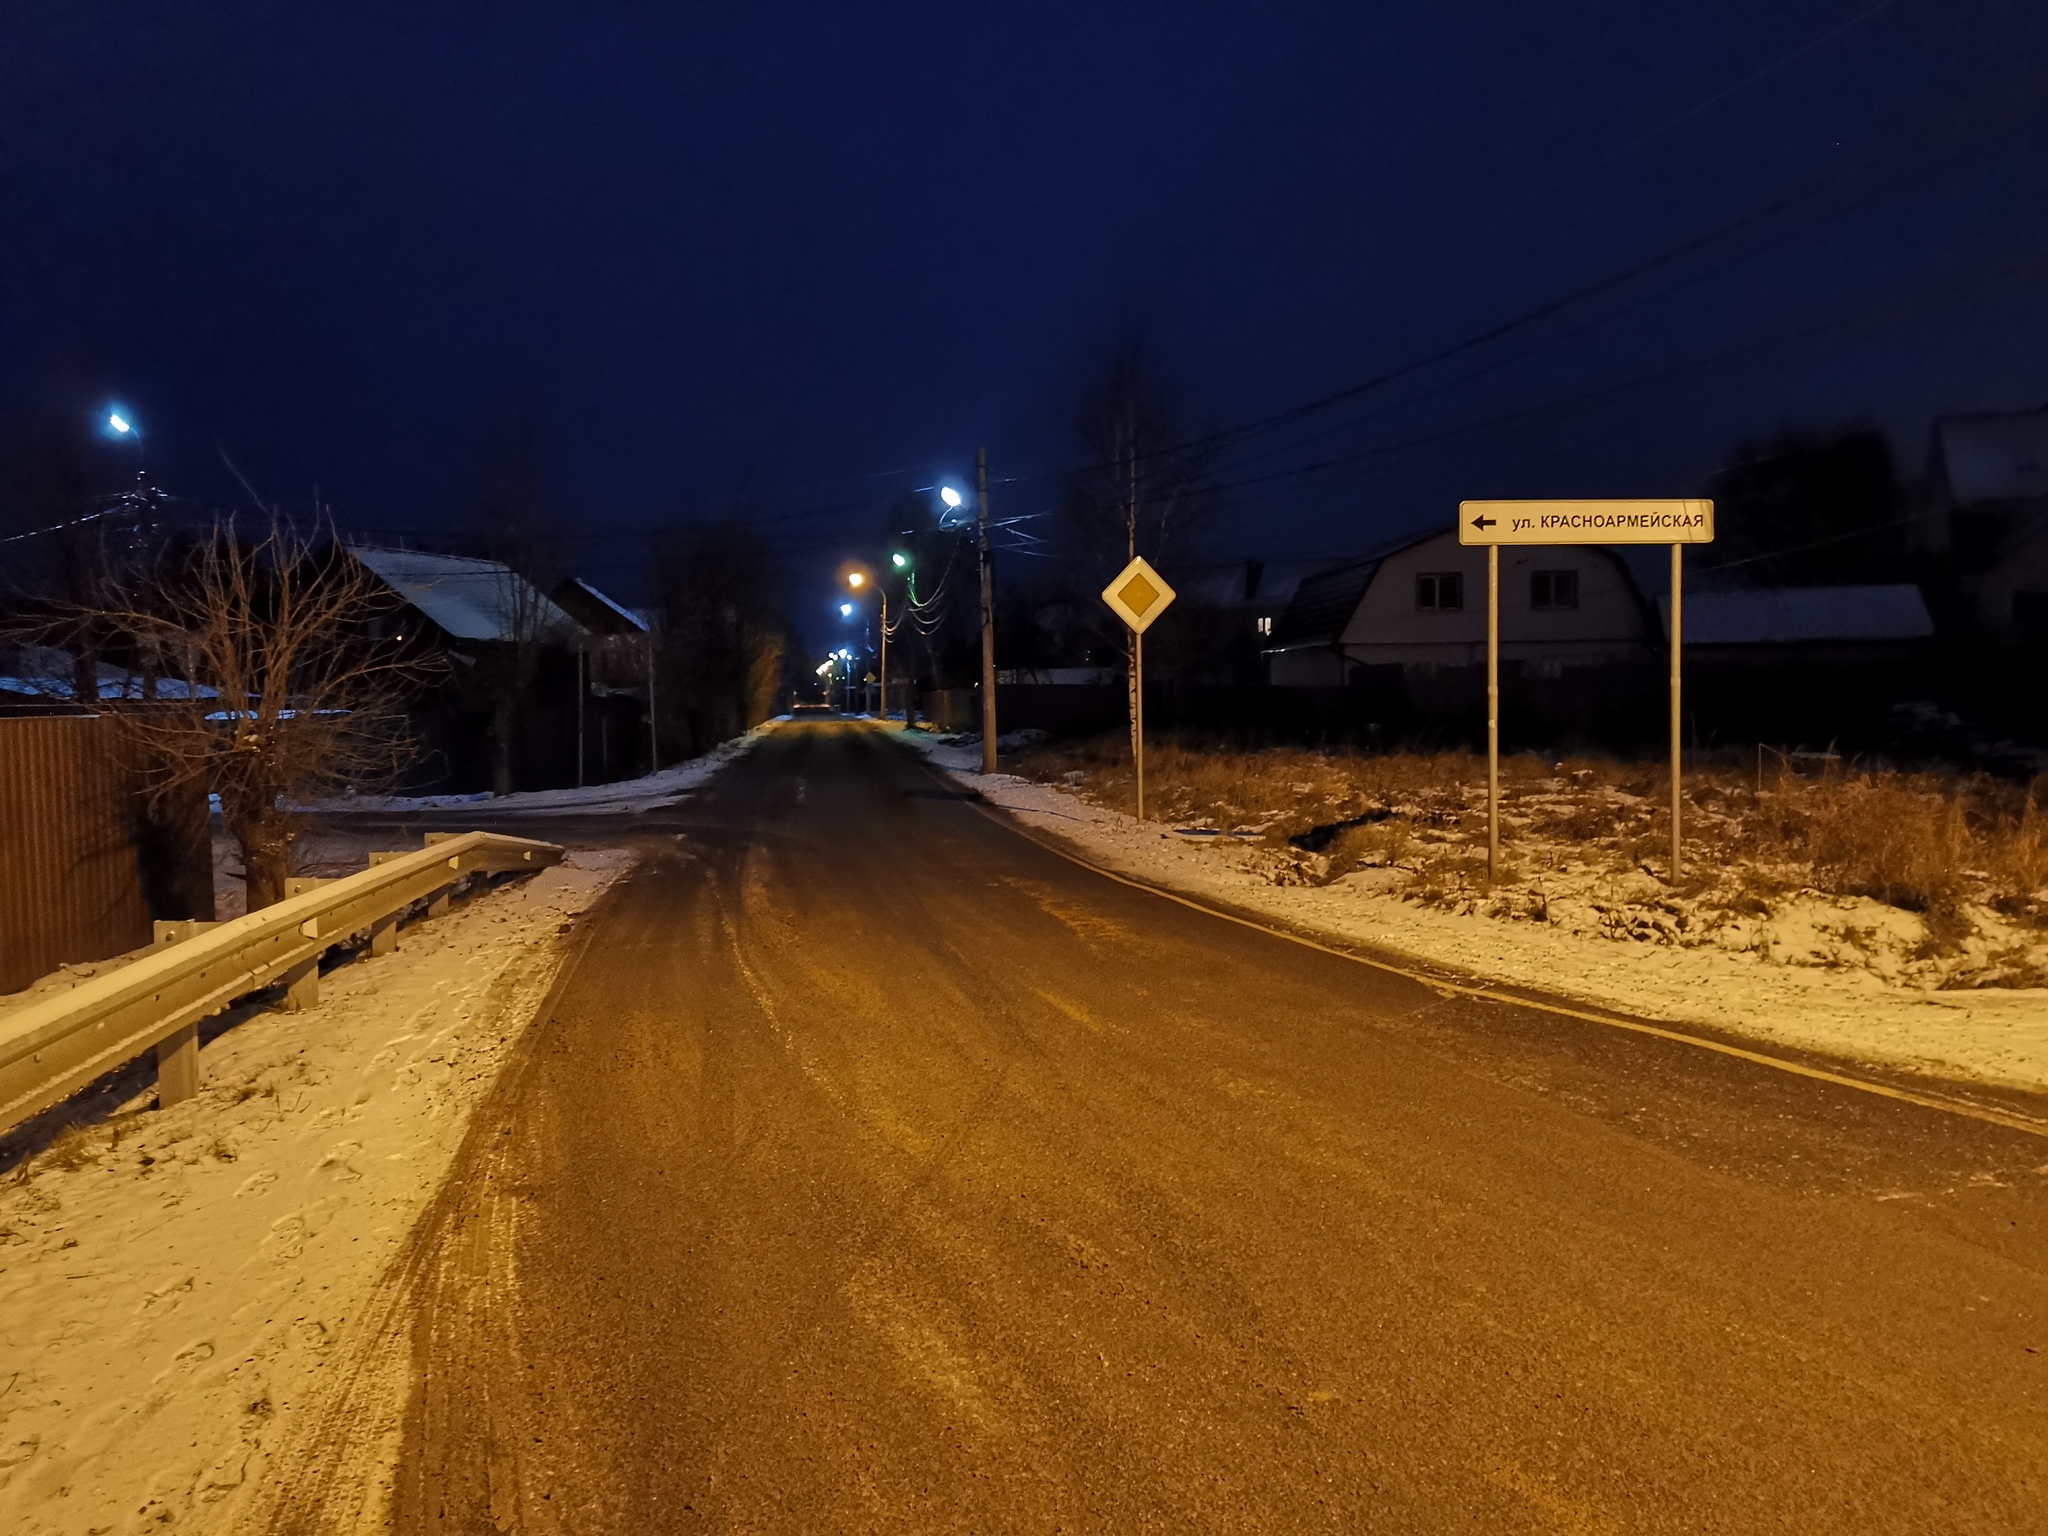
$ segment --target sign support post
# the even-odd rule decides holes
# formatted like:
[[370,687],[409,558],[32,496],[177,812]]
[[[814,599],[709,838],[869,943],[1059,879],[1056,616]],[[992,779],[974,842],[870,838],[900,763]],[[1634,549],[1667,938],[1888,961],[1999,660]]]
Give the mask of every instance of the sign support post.
[[1145,821],[1144,791],[1143,660],[1143,637],[1141,631],[1134,634],[1134,663],[1133,734],[1136,789],[1136,814],[1139,821]]
[[1670,881],[1675,885],[1683,876],[1682,821],[1682,552],[1684,544],[1714,541],[1713,503],[1709,499],[1678,500],[1466,501],[1460,504],[1457,525],[1460,544],[1488,549],[1487,692],[1488,736],[1488,881],[1499,878],[1499,785],[1498,781],[1499,663],[1499,547],[1668,543],[1670,547],[1669,652],[1671,836]]
[[1682,544],[1674,542],[1670,547],[1669,684],[1670,692],[1670,736],[1671,878],[1674,885],[1683,877],[1683,863],[1681,819],[1682,744],[1681,683],[1682,622]]
[[1488,818],[1488,882],[1494,883],[1499,877],[1499,787],[1498,765],[1499,745],[1499,548],[1495,545],[1488,547],[1487,711],[1488,749],[1487,790]]
[[1132,632],[1132,732],[1138,819],[1144,821],[1142,634],[1175,599],[1177,593],[1142,557],[1134,557],[1103,591],[1102,598]]

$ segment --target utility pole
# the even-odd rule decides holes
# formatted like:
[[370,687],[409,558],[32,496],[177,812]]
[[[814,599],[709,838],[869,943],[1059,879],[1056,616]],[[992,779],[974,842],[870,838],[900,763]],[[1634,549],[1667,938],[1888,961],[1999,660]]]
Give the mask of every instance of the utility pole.
[[880,702],[880,717],[885,726],[889,718],[887,687],[887,652],[888,630],[886,577],[876,580],[880,603],[879,678]]
[[651,623],[646,631],[650,753],[650,773],[659,771],[658,742],[658,719],[656,699],[655,634]]
[[576,650],[577,678],[578,685],[576,725],[577,737],[576,759],[577,763],[577,785],[579,789],[585,787],[586,779],[585,755],[586,749],[585,702],[588,690],[587,669],[587,651],[579,641]]
[[[1143,821],[1142,754],[1142,638],[1138,631],[1127,633],[1127,681],[1129,697],[1128,707],[1132,752],[1138,778],[1139,819]],[[1137,557],[1135,540],[1138,503],[1134,408],[1127,410],[1127,488],[1126,511],[1127,539],[1127,563]]]
[[987,464],[985,447],[977,450],[977,514],[981,585],[982,659],[983,772],[993,775],[997,770],[997,726],[993,580],[988,517]]

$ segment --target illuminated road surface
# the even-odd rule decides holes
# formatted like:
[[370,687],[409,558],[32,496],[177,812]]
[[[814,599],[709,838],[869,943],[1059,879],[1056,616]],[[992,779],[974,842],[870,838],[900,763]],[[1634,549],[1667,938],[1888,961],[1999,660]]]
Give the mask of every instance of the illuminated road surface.
[[602,908],[585,953],[471,1135],[420,1296],[398,1524],[401,1531],[1997,1531],[2048,1530],[2048,1142],[1664,1043],[1432,989],[1208,917],[1081,870],[1005,827],[874,733],[828,724],[778,733],[685,814],[690,825]]

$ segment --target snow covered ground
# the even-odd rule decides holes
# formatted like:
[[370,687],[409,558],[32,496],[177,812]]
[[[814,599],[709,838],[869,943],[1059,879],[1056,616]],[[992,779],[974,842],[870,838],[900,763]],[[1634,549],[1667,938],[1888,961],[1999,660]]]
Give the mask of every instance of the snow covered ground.
[[[305,1013],[249,1012],[203,1048],[207,1085],[197,1099],[157,1112],[149,1067],[130,1068],[102,1097],[127,1095],[106,1117],[73,1105],[76,1126],[30,1157],[20,1134],[0,1141],[0,1526],[12,1534],[261,1529],[264,1478],[346,1375],[379,1409],[354,1442],[363,1496],[374,1511],[405,1401],[410,1363],[403,1350],[365,1350],[394,1299],[392,1263],[444,1174],[475,1105],[543,998],[564,954],[564,931],[632,861],[624,850],[575,851],[564,865],[461,902],[448,916],[405,928],[397,954],[356,959],[326,975],[321,1005]],[[665,783],[664,793],[697,782],[711,768],[693,763]]]
[[630,814],[664,805],[695,789],[752,747],[759,734],[758,730],[724,743],[697,758],[639,778],[588,787],[494,795],[488,792],[464,795],[396,796],[348,795],[315,802],[304,808],[316,812],[448,810],[473,807],[499,813],[553,814],[564,810]]
[[1361,872],[1323,887],[1276,883],[1247,843],[1214,836],[1191,836],[1108,809],[1063,788],[1005,774],[981,775],[979,741],[958,744],[917,730],[903,735],[961,782],[1034,829],[1056,836],[1093,862],[1196,897],[1206,897],[1422,963],[1591,1002],[1651,1020],[1703,1025],[1779,1044],[1934,1074],[2048,1089],[2048,988],[1927,991],[1897,984],[1866,967],[1829,964],[1822,922],[1808,920],[1820,949],[1786,942],[1768,954],[1667,946],[1591,932],[1560,922],[1527,922],[1432,908],[1374,888],[1374,871]]

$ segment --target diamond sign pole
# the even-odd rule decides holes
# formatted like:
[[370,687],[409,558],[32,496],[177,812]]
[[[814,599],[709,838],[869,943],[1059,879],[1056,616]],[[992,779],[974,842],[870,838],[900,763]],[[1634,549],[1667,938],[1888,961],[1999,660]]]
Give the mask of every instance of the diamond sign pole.
[[1142,641],[1143,633],[1177,597],[1172,587],[1141,557],[1135,557],[1101,594],[1105,602],[1132,631],[1134,639],[1133,747],[1137,789],[1137,816],[1144,821]]

